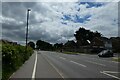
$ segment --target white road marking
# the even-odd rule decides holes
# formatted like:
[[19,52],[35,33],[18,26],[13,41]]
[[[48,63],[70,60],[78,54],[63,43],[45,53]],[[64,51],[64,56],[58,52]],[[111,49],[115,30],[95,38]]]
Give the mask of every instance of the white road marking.
[[62,73],[51,63],[48,59],[44,57],[47,61],[57,72],[64,80],[64,77]]
[[58,57],[65,60],[67,58],[62,57]]
[[34,67],[32,75],[32,80],[35,80],[35,75],[36,71],[37,59],[37,52],[35,53],[36,55],[35,60]]
[[86,59],[86,63],[87,62],[99,65],[103,66],[107,66],[106,65],[99,63],[91,61],[87,61]]
[[[109,74],[104,71],[101,71],[99,72],[109,76],[120,80],[120,78],[113,75]],[[109,72],[110,72],[110,71],[109,70]]]
[[120,72],[110,71],[104,71],[102,72],[111,73],[120,73]]
[[69,61],[73,63],[74,63],[83,67],[88,67],[84,65],[76,62],[74,61]]

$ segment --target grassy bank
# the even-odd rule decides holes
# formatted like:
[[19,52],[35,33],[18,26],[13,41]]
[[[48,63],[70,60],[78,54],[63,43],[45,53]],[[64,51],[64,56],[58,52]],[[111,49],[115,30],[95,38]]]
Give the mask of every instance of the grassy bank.
[[6,43],[2,44],[2,80],[8,80],[8,79],[12,74],[14,72],[19,69],[20,65],[21,67],[23,63],[24,64],[25,61],[29,59],[29,58],[32,54],[33,52],[32,48],[28,47],[27,53],[26,54],[25,47],[25,46],[18,45],[14,45]]

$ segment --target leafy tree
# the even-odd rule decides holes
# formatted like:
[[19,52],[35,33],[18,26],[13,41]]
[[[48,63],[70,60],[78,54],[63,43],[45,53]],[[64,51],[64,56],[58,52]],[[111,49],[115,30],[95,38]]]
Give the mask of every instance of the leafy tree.
[[68,40],[64,45],[64,47],[67,47],[71,49],[71,48],[75,48],[76,46],[76,44],[73,40],[71,41]]
[[54,43],[54,47],[57,51],[58,50],[62,49],[63,45],[63,43],[56,43],[55,45]]
[[77,46],[75,42],[73,40],[71,41],[67,41],[64,45],[64,49],[68,51],[74,51],[75,50]]
[[35,49],[35,43],[31,41],[28,43],[28,47],[29,46],[34,49]]
[[101,37],[101,34],[100,33],[96,31],[97,32],[93,32],[89,30],[86,30],[85,28],[81,28],[77,31],[76,31],[74,35],[77,41],[77,44],[81,46],[89,45],[88,41],[87,40],[91,41],[96,37]]
[[52,44],[49,43],[41,40],[38,40],[36,43],[36,47],[37,49],[46,50],[53,50],[53,48]]

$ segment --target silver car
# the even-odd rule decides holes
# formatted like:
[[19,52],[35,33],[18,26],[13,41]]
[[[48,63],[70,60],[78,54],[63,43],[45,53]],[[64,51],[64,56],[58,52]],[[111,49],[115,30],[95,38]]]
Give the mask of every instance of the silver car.
[[105,50],[101,51],[98,55],[100,57],[113,57],[113,52],[110,50]]

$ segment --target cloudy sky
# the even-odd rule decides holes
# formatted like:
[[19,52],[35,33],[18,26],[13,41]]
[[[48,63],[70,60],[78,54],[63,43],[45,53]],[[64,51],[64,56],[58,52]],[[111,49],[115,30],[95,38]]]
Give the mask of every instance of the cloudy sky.
[[29,8],[31,9],[29,21],[29,41],[34,41],[34,42],[39,39],[52,43],[56,43],[65,42],[69,40],[75,40],[74,35],[75,31],[79,29],[81,27],[83,27],[92,31],[97,31],[103,34],[103,36],[108,37],[114,37],[118,36],[118,3],[116,2],[96,2],[95,0],[92,2],[83,2],[79,1],[75,2],[2,2],[2,14],[0,14],[0,23],[2,23],[2,38],[5,39],[12,41],[15,41],[21,44],[25,44],[25,37],[26,23],[26,19],[27,9]]

